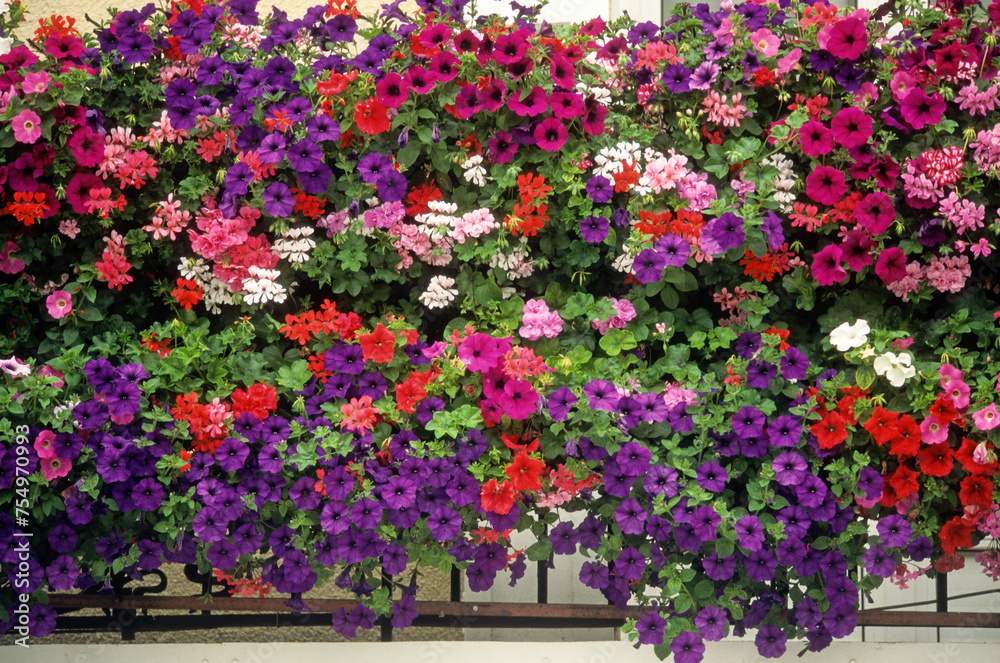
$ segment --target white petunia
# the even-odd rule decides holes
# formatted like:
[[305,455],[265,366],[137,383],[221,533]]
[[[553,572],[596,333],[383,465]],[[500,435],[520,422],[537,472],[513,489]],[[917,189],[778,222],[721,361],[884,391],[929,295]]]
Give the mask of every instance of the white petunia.
[[859,347],[867,342],[868,338],[868,334],[871,330],[866,320],[858,320],[852,325],[844,322],[830,333],[830,340],[839,352],[845,352],[853,348]]
[[916,373],[915,368],[911,365],[912,359],[909,353],[902,353],[898,355],[888,352],[876,358],[873,364],[873,368],[879,376],[885,376],[893,387],[899,387],[903,385],[906,379],[913,377]]

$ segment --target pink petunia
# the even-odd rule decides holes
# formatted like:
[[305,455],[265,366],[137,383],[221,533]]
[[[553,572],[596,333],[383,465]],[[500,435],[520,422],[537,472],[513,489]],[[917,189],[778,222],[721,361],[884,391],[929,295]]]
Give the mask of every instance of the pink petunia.
[[865,145],[872,134],[873,119],[859,108],[851,106],[841,109],[831,121],[831,132],[836,143],[845,148],[851,148]]
[[825,38],[825,43],[818,44],[834,56],[848,60],[855,60],[863,54],[868,48],[868,38],[865,23],[854,16],[848,16],[820,32]]
[[25,94],[35,94],[44,92],[48,87],[51,78],[47,72],[42,71],[40,72],[33,72],[26,74],[22,83],[22,89]]
[[847,277],[847,273],[841,265],[843,251],[838,245],[830,244],[814,255],[812,267],[813,275],[820,285],[827,286],[844,281]]
[[798,131],[801,149],[803,153],[808,156],[818,156],[827,154],[835,148],[833,133],[820,122],[815,120],[811,120],[801,126]]
[[12,126],[15,138],[18,142],[30,144],[35,143],[41,135],[40,118],[37,114],[27,108],[12,119]]
[[46,299],[47,310],[52,317],[56,319],[61,319],[72,312],[72,303],[70,295],[65,290],[58,290],[49,295]]
[[813,172],[806,179],[806,194],[813,200],[824,205],[834,205],[842,199],[847,190],[844,173],[836,168],[825,166],[817,166]]
[[867,194],[855,207],[854,214],[856,221],[869,233],[873,236],[885,232],[896,217],[896,213],[891,198],[885,193],[880,191]]
[[33,446],[39,458],[45,458],[57,456],[53,447],[53,443],[55,439],[55,433],[49,430],[42,430],[37,436],[34,442]]
[[946,108],[946,103],[943,97],[937,92],[930,96],[923,88],[915,87],[909,91],[900,103],[900,112],[904,120],[914,129],[919,130],[928,125],[933,125],[939,123]]
[[18,250],[17,245],[11,241],[7,241],[3,250],[0,250],[0,271],[9,274],[16,274],[20,272],[25,268],[25,264],[23,260],[11,257],[12,253]]
[[751,41],[755,49],[765,57],[772,57],[777,54],[780,44],[780,38],[766,28],[761,28],[751,33]]
[[72,467],[71,462],[54,456],[40,458],[42,469],[44,474],[45,480],[50,482],[58,478],[65,477],[69,472]]
[[990,405],[983,409],[973,413],[973,419],[977,428],[982,431],[987,431],[997,427],[1000,423],[1000,414],[995,403],[991,403]]
[[875,266],[876,274],[887,286],[907,276],[906,255],[902,250],[897,247],[890,247],[885,249],[880,253]]

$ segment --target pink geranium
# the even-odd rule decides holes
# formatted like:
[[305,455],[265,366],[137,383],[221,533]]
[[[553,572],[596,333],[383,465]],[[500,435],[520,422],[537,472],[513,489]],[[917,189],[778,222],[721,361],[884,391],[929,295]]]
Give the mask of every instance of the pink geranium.
[[61,319],[72,312],[72,303],[70,295],[65,290],[59,290],[49,295],[46,299],[46,304],[49,314],[56,319]]
[[12,126],[15,138],[18,142],[31,144],[36,142],[41,135],[40,118],[37,114],[27,108],[12,119]]

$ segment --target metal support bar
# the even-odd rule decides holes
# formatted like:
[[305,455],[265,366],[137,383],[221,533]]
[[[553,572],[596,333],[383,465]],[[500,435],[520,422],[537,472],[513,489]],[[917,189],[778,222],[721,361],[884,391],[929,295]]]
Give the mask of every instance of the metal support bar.
[[[54,593],[49,595],[49,605],[60,611],[94,608],[122,611],[157,610],[183,610],[198,612],[210,605],[212,612],[204,616],[171,615],[155,616],[137,615],[129,626],[135,630],[147,630],[155,625],[174,624],[169,628],[198,628],[200,623],[212,628],[226,625],[305,624],[330,623],[331,614],[340,608],[350,611],[358,602],[346,599],[306,599],[312,613],[297,613],[280,598],[214,597],[209,605],[199,597],[161,596],[110,596]],[[627,618],[639,619],[649,609],[635,606],[624,610],[605,605],[542,604],[528,603],[487,603],[436,601],[417,601],[415,607],[419,615],[413,624],[420,626],[435,626],[522,627],[557,628],[577,627],[618,626]],[[957,628],[1000,628],[1000,614],[982,613],[895,612],[879,610],[865,610],[858,614],[858,624],[866,626],[907,626]],[[60,623],[107,630],[109,618],[61,616]],[[219,615],[223,611],[257,613],[245,615]]]

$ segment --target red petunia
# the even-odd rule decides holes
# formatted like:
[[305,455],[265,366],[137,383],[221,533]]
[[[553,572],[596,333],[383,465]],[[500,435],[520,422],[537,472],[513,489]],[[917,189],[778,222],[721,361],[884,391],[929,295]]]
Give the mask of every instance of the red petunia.
[[521,451],[505,469],[506,474],[510,479],[516,491],[532,491],[541,489],[540,476],[545,464],[540,460],[531,458],[525,451]]
[[[982,464],[975,462],[973,455],[979,444],[967,438],[963,438],[961,446],[955,453],[955,457],[959,460],[965,470],[974,475],[987,475],[992,476],[998,468],[998,462],[995,460],[987,464]],[[988,444],[987,446],[988,451],[992,449]]]
[[921,471],[928,476],[942,477],[950,473],[954,463],[954,457],[951,449],[947,442],[942,442],[933,445],[929,445],[921,450],[918,455],[918,459]]
[[426,397],[426,391],[421,383],[411,375],[403,382],[395,386],[395,390],[397,402],[397,410],[404,412],[413,413],[416,404]]
[[391,128],[391,122],[388,116],[387,109],[374,97],[362,102],[358,102],[355,107],[354,122],[361,131],[369,135],[376,135],[385,132]]
[[897,423],[900,417],[897,413],[884,409],[880,406],[876,406],[871,415],[863,426],[874,438],[878,444],[882,445],[890,441],[898,435]]
[[919,452],[921,439],[921,432],[919,426],[913,418],[909,415],[901,415],[897,423],[897,436],[891,440],[890,452],[903,458],[915,456]]
[[984,476],[969,476],[961,481],[960,495],[960,499],[963,506],[978,506],[988,510],[992,504],[993,484],[991,480]]
[[930,413],[937,417],[943,427],[947,426],[959,415],[951,398],[947,395],[941,394],[929,409]]
[[888,483],[892,488],[898,500],[904,499],[919,490],[919,484],[918,479],[919,473],[901,464],[891,476],[890,474]]
[[830,411],[822,420],[811,426],[811,431],[816,437],[821,449],[828,449],[832,448],[846,440],[847,436],[847,428],[845,419],[836,411]]
[[972,537],[973,525],[969,523],[964,522],[961,517],[956,516],[946,523],[942,528],[940,535],[942,549],[949,555],[954,555],[956,548],[960,547],[967,548],[972,546]]
[[359,339],[365,361],[370,359],[378,363],[388,363],[392,360],[394,352],[394,346],[396,338],[394,334],[387,329],[383,324],[379,323],[372,333],[360,335]]
[[505,481],[498,485],[495,479],[491,479],[483,487],[481,491],[481,502],[484,510],[501,515],[507,514],[513,506],[514,500],[514,492],[513,487],[510,481]]

